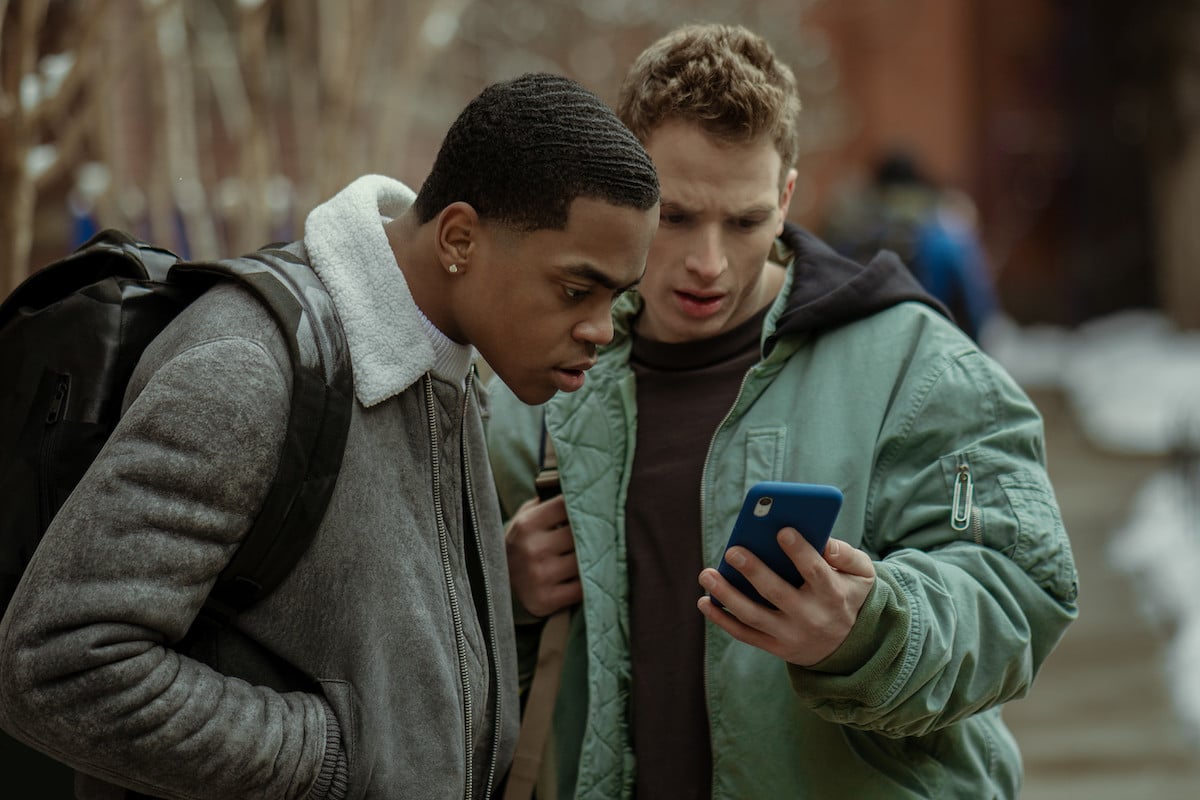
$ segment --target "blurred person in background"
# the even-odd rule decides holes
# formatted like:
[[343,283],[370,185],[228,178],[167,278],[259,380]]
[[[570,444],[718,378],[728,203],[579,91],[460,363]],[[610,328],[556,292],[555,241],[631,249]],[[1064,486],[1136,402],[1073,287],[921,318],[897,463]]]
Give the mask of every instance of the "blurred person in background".
[[[882,254],[860,266],[785,219],[795,184],[799,105],[793,74],[762,37],[737,26],[695,25],[674,30],[638,56],[621,88],[618,112],[645,145],[659,171],[662,215],[641,285],[614,306],[615,333],[582,390],[531,408],[497,385],[487,435],[505,516],[523,679],[530,674],[543,619],[572,608],[561,680],[538,798],[968,798],[1017,796],[1023,774],[1017,745],[1001,718],[1002,704],[1023,695],[1076,613],[1076,569],[1044,463],[1042,418],[1010,377],[961,332],[894,254]],[[766,479],[837,485],[846,499],[828,547],[819,553],[792,529],[780,530],[777,542],[806,580],[796,589],[743,548],[724,549],[747,488]],[[544,502],[532,498],[544,433],[556,451],[562,495]],[[724,555],[775,608],[762,607],[736,590],[714,568]]]
[[911,153],[898,149],[887,152],[876,162],[872,181],[837,203],[831,211],[822,232],[827,242],[843,255],[865,264],[882,249],[896,253],[927,290],[948,308],[959,325],[976,343],[999,307],[984,251],[976,230],[974,205],[964,193],[940,189],[922,173]]

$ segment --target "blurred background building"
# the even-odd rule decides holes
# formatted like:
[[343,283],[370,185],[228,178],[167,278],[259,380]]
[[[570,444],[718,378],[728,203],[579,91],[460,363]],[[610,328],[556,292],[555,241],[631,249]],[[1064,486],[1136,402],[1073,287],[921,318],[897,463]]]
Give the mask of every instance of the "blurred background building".
[[499,0],[142,0],[20,0],[0,3],[0,294],[6,294],[29,269],[61,255],[95,225],[126,227],[195,257],[228,254],[296,234],[307,211],[357,174],[382,171],[418,185],[452,116],[485,84],[538,68],[570,74],[611,101],[627,64],[647,43],[678,23],[696,19],[741,22],[765,34],[796,70],[805,104],[801,182],[793,208],[794,219],[818,229],[841,192],[867,179],[871,163],[885,150],[901,147],[915,155],[933,181],[973,200],[987,257],[1003,307],[1017,321],[1074,324],[1124,308],[1161,308],[1186,327],[1200,326],[1200,281],[1189,267],[1200,255],[1200,234],[1190,220],[1199,203],[1200,17],[1192,0],[1151,0],[1133,5],[1079,0]]
[[[883,154],[906,152],[976,236],[1004,324],[987,345],[1046,410],[1051,469],[1083,573],[1083,616],[1051,659],[1031,698],[1015,704],[1011,717],[1030,769],[1026,797],[1200,797],[1200,601],[1186,608],[1142,592],[1147,583],[1191,594],[1200,559],[1200,170],[1200,0],[1101,3],[1079,0],[219,0],[0,0],[0,297],[37,266],[63,256],[99,227],[122,227],[193,258],[230,255],[301,234],[306,212],[358,174],[381,171],[418,187],[453,116],[486,84],[537,69],[572,75],[611,102],[631,58],[670,27],[696,20],[742,23],[766,36],[796,72],[806,110],[793,219],[817,231],[826,230],[845,201],[869,186]],[[1136,539],[1144,504],[1163,512],[1172,500],[1137,493],[1161,471],[1185,482],[1177,513],[1154,521],[1182,538]],[[1151,553],[1183,571],[1174,583],[1131,552]]]

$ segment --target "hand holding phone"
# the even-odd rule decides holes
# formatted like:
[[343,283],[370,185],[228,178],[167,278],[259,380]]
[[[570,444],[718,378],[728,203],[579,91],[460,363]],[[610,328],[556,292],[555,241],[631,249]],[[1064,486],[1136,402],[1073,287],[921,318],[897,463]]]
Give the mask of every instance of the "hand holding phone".
[[[773,571],[794,586],[799,587],[805,582],[791,559],[778,545],[777,534],[783,527],[795,528],[819,553],[824,551],[843,501],[843,494],[836,486],[783,482],[761,482],[754,485],[748,492],[725,550],[737,545],[747,548]],[[743,575],[722,558],[717,570],[729,583],[755,602],[774,608]]]

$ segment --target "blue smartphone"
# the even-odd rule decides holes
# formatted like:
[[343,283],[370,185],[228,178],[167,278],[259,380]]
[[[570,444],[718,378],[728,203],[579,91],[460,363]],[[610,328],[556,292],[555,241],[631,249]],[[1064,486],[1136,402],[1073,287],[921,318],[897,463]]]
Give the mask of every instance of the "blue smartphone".
[[[791,560],[778,544],[777,537],[779,530],[785,527],[795,528],[819,553],[824,551],[843,501],[843,494],[838,488],[830,485],[781,482],[760,482],[751,487],[745,499],[726,548],[739,545],[749,550],[775,572],[794,586],[803,585],[803,579]],[[776,608],[758,593],[748,580],[722,558],[717,571],[748,598],[772,608]]]

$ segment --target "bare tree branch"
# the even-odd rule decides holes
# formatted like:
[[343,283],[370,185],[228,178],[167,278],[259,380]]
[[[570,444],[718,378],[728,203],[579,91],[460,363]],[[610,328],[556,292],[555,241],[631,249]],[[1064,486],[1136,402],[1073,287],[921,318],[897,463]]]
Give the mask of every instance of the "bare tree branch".
[[18,50],[11,63],[15,68],[3,77],[7,95],[11,100],[0,123],[0,133],[4,133],[4,144],[0,149],[0,187],[7,189],[0,205],[0,262],[4,271],[0,278],[0,293],[5,295],[24,278],[32,246],[32,233],[36,200],[35,188],[29,174],[30,126],[21,91],[22,82],[36,64],[38,36],[45,18],[47,7],[45,0],[30,0],[16,7],[18,23],[13,44]]
[[[81,25],[96,28],[73,42],[73,48],[78,54],[70,74],[78,76],[75,88],[66,92],[66,85],[53,97],[54,112],[38,113],[36,119],[41,125],[31,122],[31,130],[45,127],[48,140],[55,142],[56,156],[54,162],[35,180],[39,191],[51,185],[69,170],[77,166],[78,157],[96,129],[96,106],[112,101],[116,80],[140,54],[137,47],[104,48],[100,15],[92,14],[88,19],[76,22],[73,28],[78,31]],[[152,35],[162,13],[178,6],[178,0],[169,0],[156,6],[138,20],[137,27],[123,35],[123,41],[147,41]],[[93,9],[110,7],[108,0],[98,0],[89,6]],[[70,95],[80,95],[72,104]]]
[[319,159],[319,91],[315,80],[299,80],[295,77],[301,75],[314,63],[316,56],[316,36],[313,15],[297,3],[285,3],[282,7],[284,38],[284,59],[289,77],[287,84],[286,97],[289,114],[284,118],[294,143],[295,161],[292,174],[295,186],[295,201],[292,211],[292,228],[300,231],[308,209],[315,203],[319,196],[316,190],[316,166]]
[[84,13],[72,23],[68,48],[75,56],[70,69],[55,93],[38,104],[31,114],[34,125],[55,123],[65,114],[70,113],[77,93],[94,79],[96,68],[105,69],[107,65],[96,63],[101,48],[98,40],[104,27],[99,23],[110,10],[110,0],[92,0],[83,4]]
[[[0,43],[4,42],[4,24],[7,17],[8,9],[8,0],[0,0]],[[6,84],[0,79],[0,115],[6,112],[5,106],[11,101],[11,96],[6,90]],[[0,57],[0,73],[3,73],[4,69],[3,59]]]

